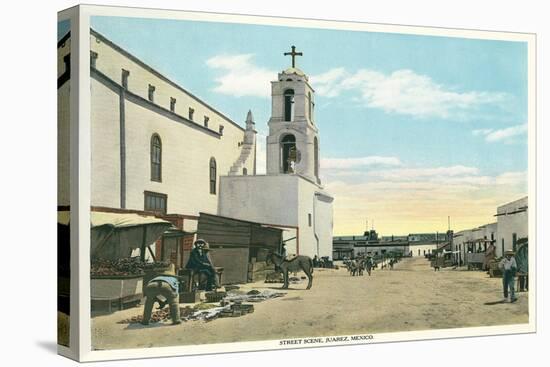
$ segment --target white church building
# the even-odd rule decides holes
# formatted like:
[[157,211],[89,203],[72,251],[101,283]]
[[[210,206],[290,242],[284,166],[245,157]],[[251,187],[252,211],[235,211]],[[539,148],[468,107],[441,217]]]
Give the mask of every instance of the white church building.
[[272,113],[269,122],[269,134],[267,138],[267,174],[250,176],[221,176],[220,187],[219,214],[224,216],[265,223],[273,223],[297,228],[297,240],[287,247],[287,252],[332,257],[333,197],[324,190],[319,177],[319,132],[314,123],[314,92],[308,81],[307,75],[294,66],[278,74],[278,80],[272,82]]
[[[305,74],[295,67],[284,70],[272,84],[272,113],[267,141],[267,175],[256,175],[256,126],[250,111],[246,117],[243,126],[96,31],[90,30],[91,166],[91,209],[98,211],[151,213],[171,218],[182,229],[189,232],[196,230],[200,212],[261,223],[285,229],[287,239],[291,234],[296,239],[287,242],[287,252],[332,257],[332,197],[324,191],[319,178],[320,144],[319,133],[314,121],[314,93]],[[58,209],[69,206],[69,143],[70,47],[71,41],[69,33],[58,42],[58,151]]]

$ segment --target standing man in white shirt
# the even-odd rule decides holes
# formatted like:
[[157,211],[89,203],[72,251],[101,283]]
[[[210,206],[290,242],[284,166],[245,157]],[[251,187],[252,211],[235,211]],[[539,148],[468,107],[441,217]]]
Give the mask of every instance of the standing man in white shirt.
[[507,250],[504,257],[499,264],[499,269],[502,270],[503,276],[503,290],[505,301],[509,300],[508,299],[508,293],[510,293],[510,302],[514,302],[518,300],[515,296],[515,291],[514,287],[515,283],[515,277],[517,270],[517,265],[516,261],[514,257],[515,253],[513,250]]

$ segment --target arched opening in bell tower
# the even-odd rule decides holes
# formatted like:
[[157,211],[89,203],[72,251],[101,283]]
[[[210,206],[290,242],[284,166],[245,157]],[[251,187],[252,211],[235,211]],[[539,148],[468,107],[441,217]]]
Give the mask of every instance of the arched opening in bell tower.
[[282,169],[282,173],[295,173],[295,167],[297,160],[296,140],[295,136],[291,134],[287,134],[281,139],[280,148],[281,146]]
[[295,94],[293,89],[286,89],[284,92],[284,121],[292,121],[294,117],[294,94]]

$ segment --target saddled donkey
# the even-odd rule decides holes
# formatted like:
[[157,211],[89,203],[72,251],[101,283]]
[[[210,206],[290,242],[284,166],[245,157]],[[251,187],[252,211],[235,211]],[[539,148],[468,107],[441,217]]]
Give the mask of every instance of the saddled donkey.
[[310,289],[312,285],[313,271],[313,262],[311,258],[303,255],[299,255],[289,260],[287,260],[282,256],[273,252],[269,252],[266,258],[266,265],[274,264],[283,274],[284,283],[282,288],[286,290],[289,286],[289,272],[297,272],[301,270],[305,273],[308,278],[308,285],[306,289]]

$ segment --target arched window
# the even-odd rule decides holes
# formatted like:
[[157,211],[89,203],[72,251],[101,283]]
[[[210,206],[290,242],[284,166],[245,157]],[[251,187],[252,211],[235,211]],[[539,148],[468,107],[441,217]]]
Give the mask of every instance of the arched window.
[[153,134],[151,138],[150,151],[151,176],[151,180],[154,181],[161,182],[162,166],[162,147],[161,140],[158,134]]
[[215,158],[211,157],[209,166],[210,172],[210,179],[209,177],[210,185],[210,194],[216,194],[217,175],[216,162]]
[[294,90],[292,89],[288,89],[284,91],[284,121],[292,121],[294,116]]
[[314,139],[314,174],[317,179],[319,179],[319,148],[318,139],[316,136]]
[[284,136],[281,140],[281,146],[282,168],[282,173],[295,173],[295,164],[297,163],[297,159],[296,140],[294,135],[290,134]]

